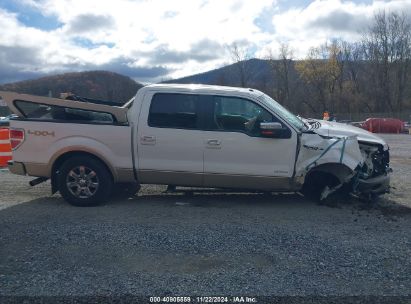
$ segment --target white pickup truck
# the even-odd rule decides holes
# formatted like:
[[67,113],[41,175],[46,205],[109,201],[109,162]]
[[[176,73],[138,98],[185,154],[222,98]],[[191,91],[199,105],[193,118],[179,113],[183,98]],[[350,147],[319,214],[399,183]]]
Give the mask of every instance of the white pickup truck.
[[359,196],[372,196],[382,194],[389,190],[389,148],[381,138],[359,128],[333,122],[303,119],[294,115],[264,93],[253,89],[198,85],[159,84],[142,87],[131,100],[122,107],[109,104],[99,104],[89,100],[72,100],[51,98],[0,91],[0,96],[7,102],[8,106],[18,117],[10,120],[10,133],[14,159],[8,164],[12,173],[38,177],[32,185],[51,178],[53,194],[58,190],[69,203],[80,206],[94,205],[109,199],[113,187],[120,185],[132,192],[137,192],[140,184],[165,184],[169,185],[265,191],[270,192],[300,192],[308,196],[321,199],[338,190],[350,192]]

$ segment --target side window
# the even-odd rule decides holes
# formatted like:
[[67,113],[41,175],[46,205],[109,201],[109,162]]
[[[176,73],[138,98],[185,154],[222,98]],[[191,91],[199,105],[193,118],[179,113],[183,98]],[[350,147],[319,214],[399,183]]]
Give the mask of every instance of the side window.
[[213,104],[214,108],[211,126],[211,130],[232,131],[242,132],[252,136],[260,136],[260,122],[277,122],[278,120],[270,113],[262,107],[251,101],[245,99],[233,97],[213,96]]
[[148,121],[148,125],[151,127],[171,128],[190,129],[198,129],[198,95],[182,94],[158,93],[153,96],[150,107]]
[[15,103],[16,107],[24,114],[26,118],[32,119],[56,121],[65,121],[86,122],[91,123],[112,124],[116,121],[112,114],[87,110],[77,109],[58,106],[52,105],[42,104],[25,101],[21,101],[17,100]]

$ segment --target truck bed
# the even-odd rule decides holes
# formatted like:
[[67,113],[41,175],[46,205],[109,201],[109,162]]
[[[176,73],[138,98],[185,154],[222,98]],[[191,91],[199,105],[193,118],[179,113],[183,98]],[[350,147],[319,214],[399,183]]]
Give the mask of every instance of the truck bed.
[[[87,153],[100,158],[109,168],[115,182],[126,182],[134,180],[131,130],[127,118],[127,108],[115,106],[98,104],[90,102],[68,100],[7,92],[0,92],[0,95],[10,108],[19,117],[10,120],[10,128],[24,130],[24,140],[19,148],[13,151],[13,162],[18,163],[24,163],[24,167],[16,170],[24,170],[24,174],[41,177],[51,177],[53,165],[58,159],[69,153]],[[97,120],[91,119],[96,113]],[[105,122],[106,117],[113,117]],[[105,118],[99,122],[98,118]]]

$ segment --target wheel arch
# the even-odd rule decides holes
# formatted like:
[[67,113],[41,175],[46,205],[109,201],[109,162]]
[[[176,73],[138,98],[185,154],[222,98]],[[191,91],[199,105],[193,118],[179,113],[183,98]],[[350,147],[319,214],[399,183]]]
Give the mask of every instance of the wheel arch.
[[53,194],[58,191],[57,178],[57,174],[58,168],[60,168],[63,163],[70,158],[78,156],[83,156],[92,158],[98,161],[103,164],[109,173],[114,183],[117,178],[115,171],[104,158],[99,155],[97,155],[88,151],[80,150],[73,150],[71,151],[67,151],[60,154],[54,156],[52,161],[51,172],[50,172],[52,187],[52,192]]
[[353,171],[347,166],[343,164],[339,163],[325,163],[327,164],[322,164],[313,168],[306,174],[305,179],[309,178],[311,174],[323,174],[330,175],[338,179],[339,183],[343,183],[346,179],[348,176],[352,175]]

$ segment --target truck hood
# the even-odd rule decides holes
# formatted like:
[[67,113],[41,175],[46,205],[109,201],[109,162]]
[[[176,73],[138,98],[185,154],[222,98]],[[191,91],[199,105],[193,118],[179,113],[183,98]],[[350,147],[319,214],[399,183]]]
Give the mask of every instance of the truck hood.
[[384,149],[388,149],[388,146],[384,140],[380,137],[363,129],[346,124],[321,120],[305,120],[311,127],[310,131],[312,131],[318,134],[323,136],[336,137],[357,136],[358,141],[379,144],[383,145]]

